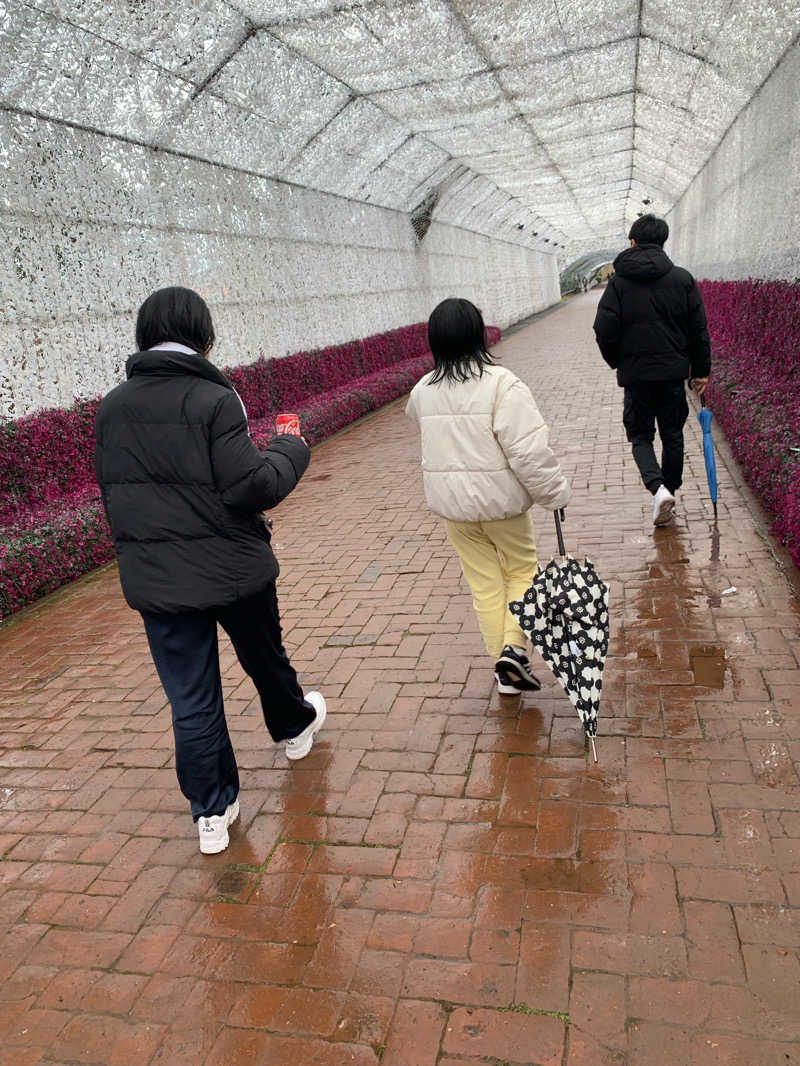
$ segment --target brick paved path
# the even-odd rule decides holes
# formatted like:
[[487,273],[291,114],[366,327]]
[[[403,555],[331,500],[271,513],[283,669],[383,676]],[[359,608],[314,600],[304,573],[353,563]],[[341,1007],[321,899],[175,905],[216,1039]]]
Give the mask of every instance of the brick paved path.
[[[575,486],[567,533],[574,552],[588,552],[612,583],[614,622],[597,769],[586,763],[581,735],[570,706],[551,681],[537,698],[498,699],[457,565],[438,523],[422,506],[417,437],[397,405],[317,450],[303,485],[276,517],[288,644],[307,684],[319,684],[329,699],[329,726],[309,759],[293,767],[267,742],[253,692],[226,645],[223,656],[228,714],[243,773],[242,818],[226,854],[203,858],[172,770],[169,719],[136,616],[124,607],[113,568],[92,576],[0,630],[0,855],[0,1063],[190,1064],[296,1066],[466,1066],[481,1063],[557,1066],[783,1066],[800,1063],[800,785],[800,612],[751,515],[722,470],[720,538],[711,536],[695,422],[683,512],[676,528],[656,531],[620,430],[620,393],[592,347],[590,326],[596,298],[590,294],[512,336],[499,351],[533,385]],[[548,515],[537,518],[542,556],[554,550]]]

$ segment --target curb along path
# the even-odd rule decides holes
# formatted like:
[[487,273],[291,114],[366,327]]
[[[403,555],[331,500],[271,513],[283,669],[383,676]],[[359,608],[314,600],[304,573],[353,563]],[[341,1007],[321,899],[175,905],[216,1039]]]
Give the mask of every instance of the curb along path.
[[[424,509],[416,433],[397,404],[319,448],[298,491],[274,514],[286,643],[307,687],[320,687],[328,698],[329,722],[311,756],[291,768],[266,736],[253,689],[225,643],[222,658],[228,716],[242,774],[242,819],[227,853],[204,858],[174,777],[170,720],[137,617],[124,606],[113,566],[57,594],[0,630],[0,1064],[313,1064],[317,1066],[474,1066],[488,1062],[528,1066],[786,1066],[800,1063],[800,609],[726,469],[720,469],[720,531],[712,531],[698,426],[689,419],[687,472],[676,527],[655,531],[621,425],[621,392],[594,347],[591,326],[597,295],[589,293],[512,335],[496,352],[532,386],[575,490],[565,529],[570,551],[589,555],[612,588],[612,640],[598,734],[599,766],[587,764],[578,719],[554,682],[521,701],[496,696],[465,584],[439,521]],[[542,559],[556,548],[549,515],[534,513]]]

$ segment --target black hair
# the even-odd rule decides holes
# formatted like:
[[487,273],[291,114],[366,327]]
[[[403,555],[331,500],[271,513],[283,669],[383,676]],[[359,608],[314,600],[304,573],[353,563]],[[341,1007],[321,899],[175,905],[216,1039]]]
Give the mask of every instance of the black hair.
[[628,234],[629,238],[635,240],[637,244],[656,244],[663,247],[669,235],[669,227],[665,220],[651,213],[643,215],[633,223]]
[[449,298],[438,304],[430,316],[428,324],[428,335],[429,345],[434,357],[435,369],[429,385],[444,381],[452,383],[465,382],[474,377],[481,377],[485,367],[494,363],[486,347],[486,333],[481,311],[467,299]]
[[176,342],[191,348],[201,355],[206,355],[214,344],[215,334],[209,309],[202,297],[192,290],[181,287],[167,287],[152,293],[139,308],[135,333],[138,350],[144,351],[166,342]]

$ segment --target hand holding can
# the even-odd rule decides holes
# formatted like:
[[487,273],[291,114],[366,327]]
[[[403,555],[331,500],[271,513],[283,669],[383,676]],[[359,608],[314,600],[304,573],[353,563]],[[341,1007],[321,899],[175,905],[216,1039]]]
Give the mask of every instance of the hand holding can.
[[285,434],[301,436],[299,415],[293,413],[282,413],[277,415],[276,422],[276,430],[278,434]]

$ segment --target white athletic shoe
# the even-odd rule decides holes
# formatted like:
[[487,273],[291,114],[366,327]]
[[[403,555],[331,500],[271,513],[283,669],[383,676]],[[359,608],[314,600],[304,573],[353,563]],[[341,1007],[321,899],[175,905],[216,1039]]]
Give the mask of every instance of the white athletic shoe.
[[316,712],[315,720],[298,736],[285,741],[287,759],[298,760],[308,755],[313,745],[315,735],[322,726],[326,718],[326,701],[320,692],[314,691],[305,694],[306,701],[312,704]]
[[504,672],[496,671],[494,676],[499,694],[504,695],[520,695],[523,690],[515,684],[514,679]]
[[216,854],[226,849],[229,845],[229,826],[233,824],[239,815],[239,804],[238,799],[228,806],[224,814],[201,817],[198,821],[198,826],[200,849],[203,854]]
[[663,526],[669,524],[673,519],[676,500],[673,494],[663,485],[661,485],[654,496],[653,513],[653,522],[655,526]]
[[505,645],[495,665],[495,676],[498,686],[498,691],[502,694],[511,694],[522,691],[537,691],[541,689],[541,681],[532,673],[529,660],[522,649],[517,649],[510,645]]

